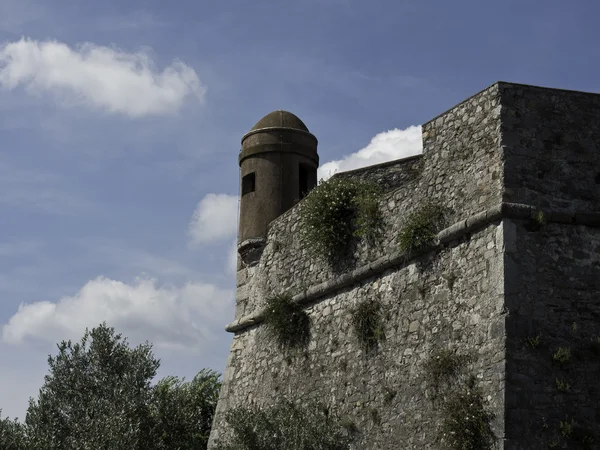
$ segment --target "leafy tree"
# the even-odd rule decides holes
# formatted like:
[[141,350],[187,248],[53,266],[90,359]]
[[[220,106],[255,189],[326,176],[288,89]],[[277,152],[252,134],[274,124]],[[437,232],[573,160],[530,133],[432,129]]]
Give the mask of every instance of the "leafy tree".
[[50,368],[36,401],[31,398],[24,425],[8,419],[0,421],[0,448],[8,450],[45,450],[62,449],[95,450],[99,449],[122,450],[180,450],[205,449],[220,386],[218,373],[203,370],[189,383],[174,377],[168,377],[151,386],[160,364],[154,357],[149,342],[130,349],[127,340],[103,323],[99,327],[86,331],[80,343],[62,342],[58,345],[59,355],[47,358]]
[[148,448],[151,420],[149,405],[152,395],[151,380],[155,376],[160,363],[152,354],[150,344],[146,343],[131,350],[126,340],[103,323],[90,331],[86,331],[80,343],[62,342],[58,345],[59,353],[56,357],[49,356],[50,374],[46,376],[37,401],[31,399],[26,417],[26,423],[33,448],[56,449],[127,449]]
[[206,449],[220,387],[219,374],[209,370],[202,370],[189,383],[174,377],[166,377],[159,381],[155,387],[152,405],[152,411],[154,419],[153,432],[157,450],[188,449]]
[[5,450],[24,450],[28,449],[26,433],[24,425],[19,422],[15,419],[11,421],[9,418],[1,419],[1,414],[2,410],[0,408],[0,449]]

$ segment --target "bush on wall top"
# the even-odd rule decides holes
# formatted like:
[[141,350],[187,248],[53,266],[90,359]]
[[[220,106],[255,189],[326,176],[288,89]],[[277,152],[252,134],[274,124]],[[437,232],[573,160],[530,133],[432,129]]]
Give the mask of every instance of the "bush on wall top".
[[374,184],[347,178],[334,177],[312,190],[302,203],[300,211],[302,224],[301,231],[302,240],[312,255],[326,259],[330,263],[338,262],[338,258],[346,256],[353,238],[363,238],[372,244],[376,239],[381,231],[382,219],[379,209],[379,188]]
[[399,239],[399,249],[409,255],[422,251],[434,244],[438,233],[445,223],[446,209],[440,205],[432,201],[427,201],[407,216],[405,223],[400,232]]

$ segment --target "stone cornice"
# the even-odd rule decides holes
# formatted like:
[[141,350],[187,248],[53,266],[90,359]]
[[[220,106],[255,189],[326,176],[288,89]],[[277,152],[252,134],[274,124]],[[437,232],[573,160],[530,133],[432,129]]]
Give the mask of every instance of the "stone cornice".
[[[573,212],[552,211],[538,208],[529,205],[514,203],[502,203],[484,211],[457,222],[438,233],[438,243],[423,252],[428,252],[490,224],[504,218],[526,220],[535,218],[541,210],[545,223],[558,223],[576,225],[584,225],[594,227],[600,227],[600,212]],[[405,264],[419,255],[418,253],[408,254],[404,252],[397,251],[392,253],[325,282],[313,285],[304,292],[293,296],[292,301],[302,304],[312,304],[320,298],[336,292],[391,268]],[[263,322],[263,309],[258,312],[242,317],[226,326],[225,331],[236,333]]]

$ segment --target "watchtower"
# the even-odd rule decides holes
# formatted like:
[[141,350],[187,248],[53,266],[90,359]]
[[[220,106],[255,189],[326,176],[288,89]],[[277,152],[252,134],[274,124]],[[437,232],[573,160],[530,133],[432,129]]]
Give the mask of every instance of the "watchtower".
[[266,115],[247,133],[243,137],[241,142],[242,146],[239,158],[240,170],[240,215],[238,239],[238,250],[243,260],[250,263],[255,250],[262,247],[267,231],[268,224],[292,207],[310,191],[317,183],[317,171],[319,160],[317,152],[317,139],[297,116],[287,111],[277,110]]

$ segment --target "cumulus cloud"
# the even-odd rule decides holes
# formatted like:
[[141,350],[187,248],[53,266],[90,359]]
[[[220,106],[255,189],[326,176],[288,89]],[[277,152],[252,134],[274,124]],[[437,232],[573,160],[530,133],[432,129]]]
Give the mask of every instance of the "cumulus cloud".
[[175,61],[161,71],[156,68],[148,52],[128,53],[118,49],[86,43],[76,48],[54,41],[21,40],[0,46],[0,87],[11,90],[21,86],[31,93],[52,95],[63,104],[77,104],[134,117],[174,113],[180,108],[187,97],[193,97],[202,100],[206,91],[194,70],[180,61]]
[[188,229],[192,245],[196,245],[208,242],[222,240],[236,235],[237,231],[238,197],[225,194],[215,194],[211,193],[206,195],[198,204],[191,218]]
[[2,328],[2,340],[8,343],[19,343],[28,338],[37,338],[55,342],[65,339],[79,340],[86,327],[90,329],[105,321],[131,339],[131,342],[148,340],[160,348],[198,351],[206,348],[215,342],[224,325],[233,317],[234,291],[221,289],[212,284],[198,283],[189,283],[179,288],[171,286],[158,286],[154,279],[137,279],[132,284],[100,277],[87,283],[74,296],[61,298],[57,303],[46,301],[20,305],[18,310]]
[[337,172],[347,171],[411,156],[422,153],[422,134],[420,126],[411,126],[405,129],[395,129],[380,133],[373,137],[371,141],[367,146],[360,150],[347,156],[342,159],[328,162],[319,167],[318,172],[318,179],[327,179]]

